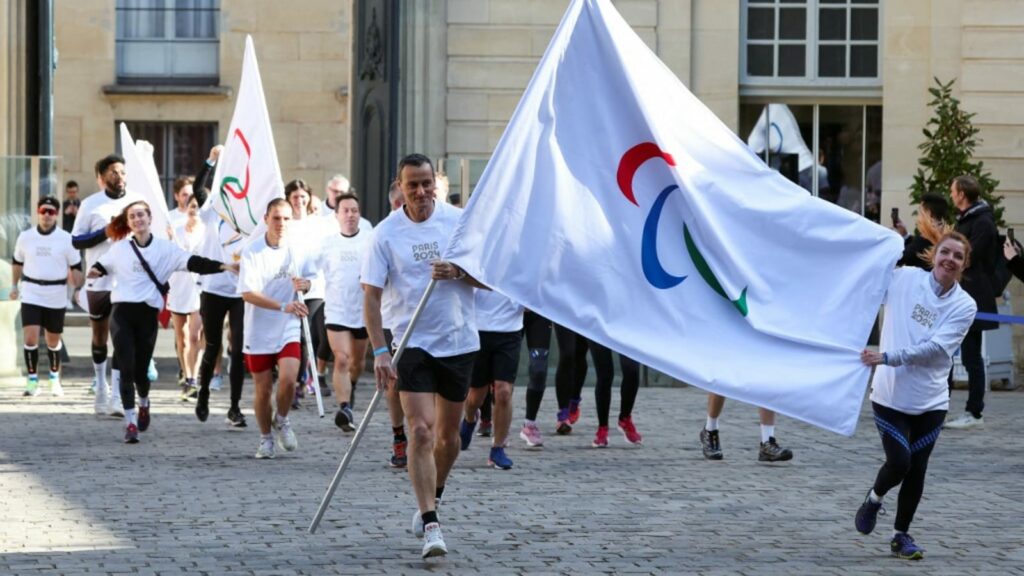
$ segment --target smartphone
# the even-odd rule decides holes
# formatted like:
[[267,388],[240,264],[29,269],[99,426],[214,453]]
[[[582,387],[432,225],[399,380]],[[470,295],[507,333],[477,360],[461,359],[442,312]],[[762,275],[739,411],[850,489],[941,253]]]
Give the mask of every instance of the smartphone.
[[893,207],[891,212],[891,216],[892,222],[895,227],[899,221],[899,210],[897,207]]
[[1016,245],[1014,234],[1014,229],[1012,228],[1008,228],[1007,231],[1007,236],[1010,241],[1012,245]]

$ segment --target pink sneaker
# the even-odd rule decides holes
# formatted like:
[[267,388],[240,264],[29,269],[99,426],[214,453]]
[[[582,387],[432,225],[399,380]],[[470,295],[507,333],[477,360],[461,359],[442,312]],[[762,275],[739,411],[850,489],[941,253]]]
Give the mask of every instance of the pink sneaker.
[[539,428],[535,423],[530,424],[524,424],[519,435],[521,439],[526,442],[528,448],[538,448],[543,446],[543,440]]
[[596,448],[607,448],[609,444],[608,439],[608,435],[609,431],[607,426],[599,426],[595,435],[595,437],[591,445]]
[[627,442],[633,445],[642,445],[642,436],[638,431],[632,421],[631,415],[618,420],[618,427],[622,432]]

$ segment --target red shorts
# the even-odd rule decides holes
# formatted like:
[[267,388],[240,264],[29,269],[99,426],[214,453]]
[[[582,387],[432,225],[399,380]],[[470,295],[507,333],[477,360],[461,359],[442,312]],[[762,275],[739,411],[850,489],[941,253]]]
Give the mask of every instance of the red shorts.
[[246,365],[253,374],[270,370],[276,365],[278,360],[284,358],[290,358],[301,359],[301,346],[299,342],[289,342],[277,354],[245,354]]

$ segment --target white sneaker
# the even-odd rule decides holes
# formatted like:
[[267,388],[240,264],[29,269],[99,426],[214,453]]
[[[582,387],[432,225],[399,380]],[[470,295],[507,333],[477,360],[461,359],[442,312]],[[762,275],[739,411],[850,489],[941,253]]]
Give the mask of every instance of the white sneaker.
[[422,518],[422,513],[417,509],[415,509],[413,518],[411,526],[411,530],[415,537],[420,538],[424,538],[424,526]]
[[108,413],[109,396],[102,386],[97,386],[97,392],[94,399],[94,412],[98,415],[107,415]]
[[298,445],[297,438],[290,424],[290,420],[287,418],[280,424],[275,415],[274,420],[274,427],[279,432],[276,437],[279,447],[285,451],[293,451],[297,449]]
[[124,412],[122,404],[121,396],[111,396],[108,403],[107,408],[107,414],[111,416],[121,417],[124,416]]
[[220,391],[222,388],[222,375],[215,375],[211,377],[210,386],[211,391]]
[[434,521],[425,527],[424,532],[424,543],[422,553],[423,559],[439,556],[443,556],[447,554],[448,550],[444,541],[439,524]]
[[56,397],[60,397],[64,396],[64,391],[61,384],[59,376],[51,375],[49,379],[50,391],[51,395]]
[[272,439],[261,439],[257,452],[255,454],[255,459],[275,459],[275,453],[274,440]]
[[946,421],[943,425],[943,428],[959,430],[965,429],[984,428],[984,422],[983,417],[975,418],[971,413],[964,413],[963,415],[955,419]]

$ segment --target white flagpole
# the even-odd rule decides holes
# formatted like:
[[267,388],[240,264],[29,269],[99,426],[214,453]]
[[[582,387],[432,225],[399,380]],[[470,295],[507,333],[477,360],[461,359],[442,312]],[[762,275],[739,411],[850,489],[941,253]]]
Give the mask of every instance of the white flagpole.
[[[380,400],[381,390],[377,388],[353,437],[349,448],[343,457],[314,517],[308,530],[311,534],[315,532],[356,449]],[[391,368],[396,370],[399,361],[405,349],[422,311],[437,283],[437,279],[431,279],[418,304],[411,318],[408,326],[391,360]]]
[[[316,362],[317,358],[312,344],[310,327],[308,316],[300,319],[304,337],[306,342],[306,352],[308,359],[307,363],[313,380],[314,392],[317,404],[318,412],[320,418],[324,418],[325,414],[319,381]],[[301,292],[296,291],[297,300],[305,305],[305,298]]]

